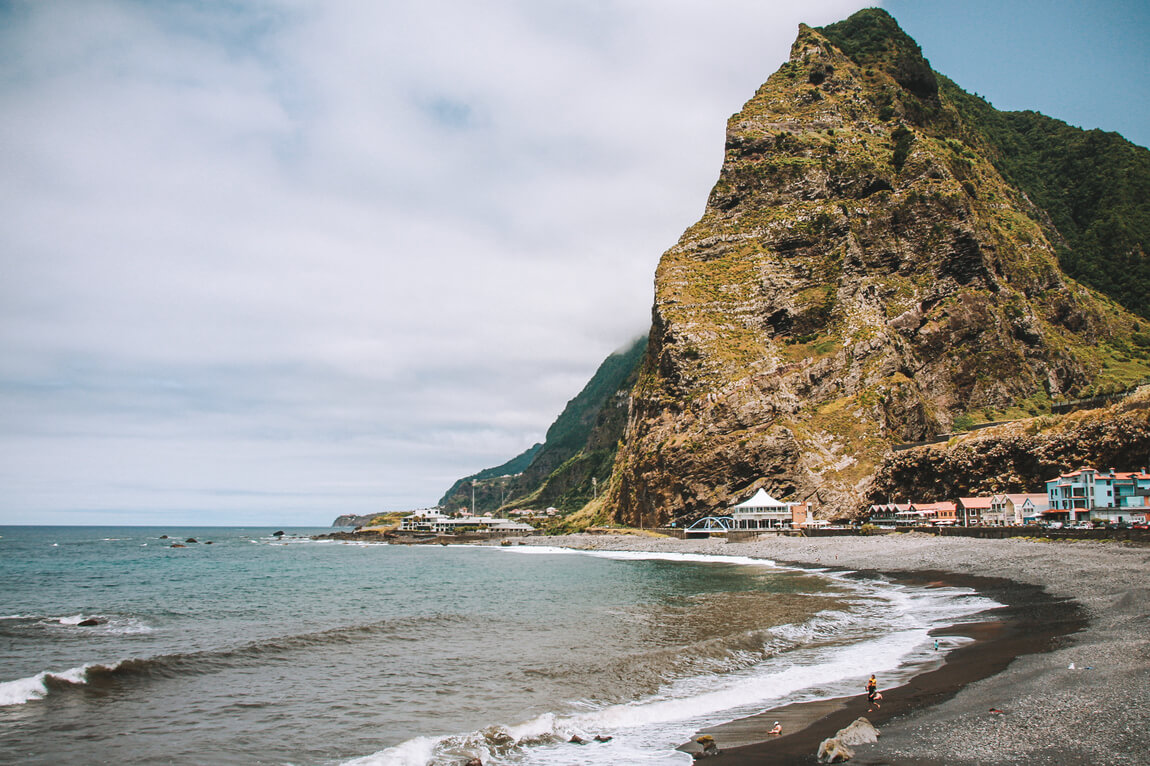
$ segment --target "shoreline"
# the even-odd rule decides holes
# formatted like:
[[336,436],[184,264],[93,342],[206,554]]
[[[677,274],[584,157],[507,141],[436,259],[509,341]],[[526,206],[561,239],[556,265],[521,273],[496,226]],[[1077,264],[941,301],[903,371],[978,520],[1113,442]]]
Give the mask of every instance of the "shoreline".
[[[865,717],[881,731],[895,718],[939,703],[954,696],[963,687],[1004,670],[1016,656],[1048,651],[1058,638],[1075,633],[1087,625],[1076,602],[1056,599],[1037,587],[1022,585],[1009,581],[965,576],[959,577],[943,572],[920,571],[912,573],[861,572],[866,576],[887,575],[893,581],[910,585],[970,588],[1002,604],[977,615],[994,617],[986,621],[958,623],[931,631],[932,637],[969,637],[973,642],[947,650],[936,667],[918,674],[900,686],[884,689],[881,707],[869,713],[865,692],[854,696],[788,704],[697,732],[714,736],[722,754],[707,759],[708,763],[731,766],[768,763],[788,766],[813,763],[819,744],[858,718]],[[784,735],[776,738],[762,736],[777,719],[783,723]],[[861,746],[856,748],[855,764],[884,763],[867,759]],[[699,749],[687,743],[680,749],[691,753]],[[1036,610],[1047,611],[1043,620],[1034,619]],[[900,764],[919,763],[926,766],[926,761],[900,760]],[[722,745],[731,736],[732,745]]]
[[[919,674],[900,687],[885,689],[882,708],[868,715],[865,695],[784,705],[703,730],[715,737],[722,754],[703,759],[718,766],[814,764],[818,743],[862,715],[882,732],[877,744],[857,746],[851,763],[924,766],[1031,763],[1064,764],[1131,763],[1150,746],[1150,552],[1150,547],[1097,543],[1059,543],[895,535],[877,537],[767,538],[735,543],[718,540],[684,540],[632,536],[570,535],[556,538],[532,538],[530,544],[588,549],[675,552],[767,558],[788,566],[828,568],[912,584],[969,587],[1004,605],[990,610],[991,621],[956,625],[934,631],[934,635],[968,635],[976,640],[948,651],[939,666]],[[766,734],[775,720],[783,721],[785,735],[775,738]],[[691,741],[678,749],[698,750]]]

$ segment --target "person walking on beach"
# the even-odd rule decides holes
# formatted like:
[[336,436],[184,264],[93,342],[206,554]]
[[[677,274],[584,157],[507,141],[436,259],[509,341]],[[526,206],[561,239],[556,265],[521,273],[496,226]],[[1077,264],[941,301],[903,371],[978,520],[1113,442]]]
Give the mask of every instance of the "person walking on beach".
[[881,707],[878,700],[882,698],[877,689],[877,681],[875,675],[872,674],[866,685],[868,703],[872,706],[867,712],[871,712],[876,708]]

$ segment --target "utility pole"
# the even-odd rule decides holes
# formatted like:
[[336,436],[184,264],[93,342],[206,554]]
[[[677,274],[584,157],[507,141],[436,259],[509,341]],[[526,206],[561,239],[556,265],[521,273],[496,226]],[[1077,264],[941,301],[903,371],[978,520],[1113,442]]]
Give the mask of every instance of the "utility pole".
[[472,515],[476,515],[475,498],[475,485],[476,483],[474,479],[471,483],[471,490],[472,488],[471,497],[471,507],[470,512]]

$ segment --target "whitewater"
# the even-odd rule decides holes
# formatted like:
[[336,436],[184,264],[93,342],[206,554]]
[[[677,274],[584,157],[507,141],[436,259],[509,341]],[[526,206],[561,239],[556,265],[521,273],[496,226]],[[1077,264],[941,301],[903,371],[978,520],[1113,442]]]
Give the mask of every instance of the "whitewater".
[[354,766],[451,764],[477,756],[486,764],[690,763],[690,757],[673,749],[699,729],[783,703],[858,693],[867,674],[878,673],[891,685],[939,661],[929,632],[995,606],[967,589],[913,587],[822,570],[796,570],[760,559],[695,555],[573,551],[542,546],[502,547],[358,545],[311,540],[314,530],[210,529],[7,527],[0,534],[0,761],[45,764],[65,761],[174,764],[274,762]]

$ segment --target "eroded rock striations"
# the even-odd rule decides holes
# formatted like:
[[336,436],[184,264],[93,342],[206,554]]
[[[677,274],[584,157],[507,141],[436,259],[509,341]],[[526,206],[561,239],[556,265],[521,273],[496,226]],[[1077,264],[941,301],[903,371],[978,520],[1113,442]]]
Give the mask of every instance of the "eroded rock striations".
[[1115,358],[1130,381],[1150,372],[1145,349],[1128,341],[1141,328],[1137,319],[1106,298],[1067,278],[1059,268],[1049,218],[1000,175],[916,45],[885,12],[871,9],[822,30],[801,26],[789,59],[728,122],[725,161],[704,214],[660,260],[648,350],[633,392],[625,437],[617,453],[607,500],[624,523],[651,525],[711,511],[762,486],[781,499],[813,500],[822,515],[848,514],[864,504],[876,470],[896,442],[922,440],[947,431],[971,412],[1003,412],[1086,391],[1115,376]]
[[1108,407],[1073,413],[1064,417],[1044,416],[1026,419],[954,437],[948,444],[930,445],[893,453],[879,466],[867,498],[873,503],[920,501],[925,502],[1007,492],[1045,492],[1044,482],[1071,468],[1090,465],[1101,469],[1136,470],[1150,466],[1150,390],[1141,390],[1126,400]]

